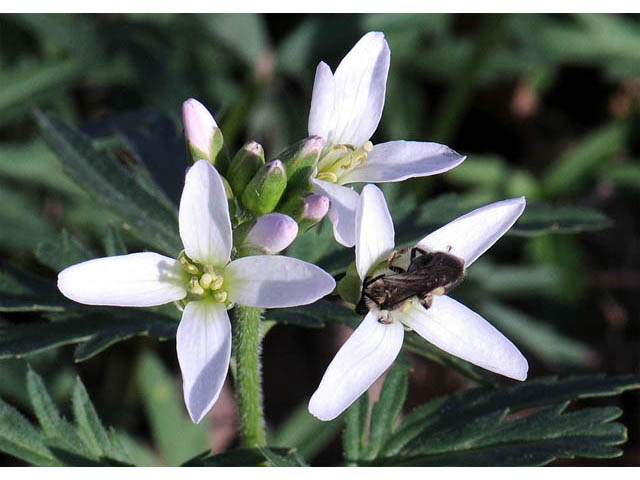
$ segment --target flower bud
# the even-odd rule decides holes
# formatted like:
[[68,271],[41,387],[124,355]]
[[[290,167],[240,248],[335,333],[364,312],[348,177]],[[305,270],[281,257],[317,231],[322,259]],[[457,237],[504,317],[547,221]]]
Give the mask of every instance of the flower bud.
[[232,189],[237,194],[241,194],[249,182],[258,171],[264,164],[264,152],[263,147],[258,143],[253,141],[244,145],[242,149],[237,152],[232,161],[227,172],[227,178]]
[[320,221],[328,212],[330,205],[330,201],[328,197],[320,194],[313,194],[304,198],[304,208],[301,220],[314,221],[314,223]]
[[298,232],[298,224],[290,217],[280,213],[270,213],[259,217],[245,239],[243,247],[252,249],[265,254],[275,254],[283,250],[291,244],[296,237]]
[[250,181],[244,190],[241,199],[244,207],[256,213],[261,214],[269,213],[274,210],[286,188],[287,184],[287,180],[284,166],[281,161],[276,159],[262,166]]
[[182,109],[183,121],[188,152],[193,163],[201,159],[205,159],[215,166],[215,162],[219,152],[222,148],[223,142],[222,134],[210,112],[197,100],[190,98],[183,103]]
[[319,157],[324,145],[323,137],[317,136],[311,136],[296,143],[285,150],[279,156],[285,166],[288,184],[292,186],[296,186],[308,179],[313,172],[317,164]]

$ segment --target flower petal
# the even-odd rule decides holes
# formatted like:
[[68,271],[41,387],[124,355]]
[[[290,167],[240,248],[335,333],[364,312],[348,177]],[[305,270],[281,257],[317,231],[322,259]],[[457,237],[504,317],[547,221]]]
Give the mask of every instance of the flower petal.
[[460,303],[446,296],[434,296],[432,306],[425,310],[418,302],[413,302],[411,306],[401,318],[402,322],[414,330],[423,338],[449,353],[488,370],[514,379],[523,381],[527,378],[528,365],[527,361],[517,348],[510,341],[488,322],[479,315]]
[[333,232],[336,241],[346,247],[353,247],[355,244],[355,220],[356,210],[359,200],[359,194],[352,189],[321,180],[312,178],[313,192],[324,195],[330,199],[331,205],[328,214],[330,220],[333,226]]
[[208,301],[192,301],[187,304],[177,331],[176,340],[177,355],[183,379],[183,390],[186,407],[193,422],[198,423],[215,403],[222,388],[229,366],[231,351],[231,327],[228,315],[224,304]]
[[100,258],[80,263],[64,269],[58,276],[58,289],[68,298],[80,303],[91,305],[126,306],[141,307],[160,305],[181,299],[186,296],[184,272],[176,260],[151,252],[144,252],[125,255]]
[[340,349],[328,367],[318,388],[311,398],[309,405],[309,412],[321,420],[328,421],[334,419],[346,409],[380,377],[396,358],[402,346],[404,331],[402,324],[398,322],[387,324],[380,323],[375,313],[369,312],[362,322]]
[[330,68],[326,63],[322,62],[317,66],[313,90],[308,125],[309,135],[317,135],[327,139],[331,131],[334,127],[333,122],[333,109],[335,97],[335,82]]
[[382,32],[369,32],[361,38],[340,63],[334,74],[335,88],[335,99],[333,115],[334,121],[333,133],[326,139],[328,144],[351,144],[358,147],[371,138],[377,127],[381,117],[384,104],[387,78],[390,62],[390,50]]
[[497,241],[500,237],[506,233],[521,215],[525,207],[525,197],[519,197],[494,203],[477,209],[451,222],[428,235],[416,245],[430,251],[441,251],[448,252],[465,260],[465,268],[470,265]]
[[368,182],[377,183],[401,181],[410,178],[428,176],[448,171],[463,162],[466,157],[459,154],[445,145],[429,142],[417,142],[400,140],[375,145],[373,149],[369,154],[365,163],[344,175],[341,179],[340,183]]
[[392,219],[390,214],[382,191],[374,185],[366,185],[362,192],[356,214],[356,242],[355,249],[357,270],[362,281],[372,267],[391,253],[395,245],[394,239],[395,233]]
[[295,258],[280,256],[260,255],[240,258],[230,263],[225,270],[225,286],[228,290],[230,301],[244,305],[268,308],[279,308],[310,304],[332,292],[335,287],[334,278],[319,267]]
[[180,202],[179,217],[179,231],[187,254],[191,259],[201,263],[216,266],[223,266],[229,261],[232,243],[231,225],[226,194],[222,179],[214,167],[204,160],[200,160],[191,167],[186,176],[185,185]]

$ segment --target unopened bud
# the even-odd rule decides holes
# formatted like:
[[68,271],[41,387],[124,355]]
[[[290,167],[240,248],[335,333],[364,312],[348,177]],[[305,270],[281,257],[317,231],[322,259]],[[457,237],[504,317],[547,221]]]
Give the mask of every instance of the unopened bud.
[[316,167],[319,157],[324,145],[323,137],[317,136],[310,136],[303,140],[296,143],[285,150],[278,156],[286,167],[288,185],[296,186],[310,177]]
[[215,120],[209,111],[197,100],[190,98],[183,103],[182,109],[183,121],[188,152],[193,163],[203,158],[214,165],[219,152],[222,148],[223,142],[222,134]]
[[289,246],[297,236],[298,230],[298,224],[289,216],[279,213],[271,213],[258,218],[255,224],[246,237],[244,247],[267,254],[275,254],[283,250]]
[[274,210],[287,186],[287,180],[284,166],[280,160],[274,160],[262,166],[246,186],[241,197],[242,203],[246,208],[256,213],[261,214],[269,213]]
[[227,171],[227,178],[232,189],[238,196],[242,193],[249,182],[258,171],[265,163],[263,147],[259,143],[252,141],[243,146],[234,157]]
[[330,205],[330,201],[328,197],[320,194],[313,194],[304,198],[304,209],[301,220],[308,220],[317,222],[323,219],[328,212]]

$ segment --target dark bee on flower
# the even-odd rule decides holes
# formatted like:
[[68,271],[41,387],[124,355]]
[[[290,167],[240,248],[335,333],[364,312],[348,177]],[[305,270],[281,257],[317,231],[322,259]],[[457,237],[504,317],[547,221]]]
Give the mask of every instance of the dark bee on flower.
[[428,252],[418,247],[411,249],[410,264],[406,270],[391,264],[397,253],[393,254],[389,261],[389,269],[396,273],[388,274],[383,274],[368,278],[364,281],[361,298],[356,308],[356,313],[365,314],[370,310],[380,311],[379,322],[384,323],[389,323],[388,312],[402,307],[406,301],[416,297],[425,308],[430,308],[433,296],[444,294],[460,282],[464,276],[464,260],[445,252]]

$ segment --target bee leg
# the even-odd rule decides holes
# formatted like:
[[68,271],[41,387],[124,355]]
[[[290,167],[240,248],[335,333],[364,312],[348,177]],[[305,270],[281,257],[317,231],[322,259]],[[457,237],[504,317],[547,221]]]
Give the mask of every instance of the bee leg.
[[411,249],[411,261],[413,261],[419,252],[422,255],[427,255],[429,252],[419,247],[415,247]]
[[389,267],[388,268],[395,273],[405,273],[406,271],[406,270],[402,268],[397,266],[389,265]]
[[384,310],[380,312],[380,316],[378,318],[378,322],[384,324],[389,324],[393,323],[393,319],[391,317],[389,313],[389,311]]
[[421,305],[426,309],[428,309],[432,306],[433,296],[430,294],[428,294],[420,300]]
[[366,279],[363,283],[363,289],[365,288],[376,281],[384,277],[384,274],[382,274]]

